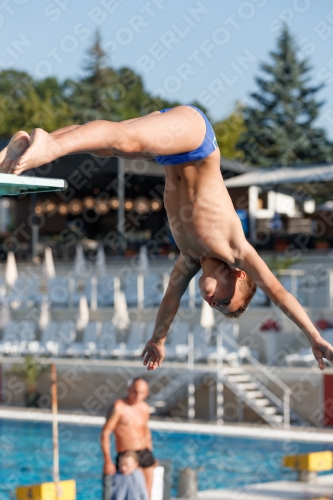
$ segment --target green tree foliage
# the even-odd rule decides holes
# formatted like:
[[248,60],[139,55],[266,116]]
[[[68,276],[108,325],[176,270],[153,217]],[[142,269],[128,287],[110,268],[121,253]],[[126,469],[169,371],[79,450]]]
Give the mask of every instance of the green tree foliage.
[[236,108],[228,117],[216,123],[213,126],[218,144],[222,156],[233,159],[242,160],[243,158],[243,152],[237,149],[237,143],[239,142],[241,134],[246,130],[241,108],[238,104]]
[[243,111],[245,122],[246,130],[242,135],[237,147],[244,153],[244,159],[252,163],[263,167],[303,163],[327,162],[332,160],[333,147],[326,138],[324,130],[315,127],[314,123],[319,113],[320,108],[323,103],[316,100],[316,94],[323,86],[310,86],[309,81],[309,74],[310,68],[308,60],[302,60],[298,57],[296,45],[286,25],[278,39],[277,51],[269,53],[273,60],[272,64],[261,64],[261,70],[265,73],[265,78],[260,77],[256,79],[258,90],[250,95],[256,101],[256,105],[245,107]]
[[72,119],[67,101],[63,97],[63,91],[56,79],[46,79],[40,82],[35,81],[26,73],[13,70],[0,71],[0,137],[7,138],[14,134],[18,130],[25,130],[30,133],[34,128],[39,127],[49,131],[71,123]]

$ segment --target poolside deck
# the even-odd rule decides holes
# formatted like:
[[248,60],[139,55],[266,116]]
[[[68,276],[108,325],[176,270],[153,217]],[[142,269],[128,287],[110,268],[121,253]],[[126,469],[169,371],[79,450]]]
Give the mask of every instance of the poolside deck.
[[233,490],[229,490],[223,489],[202,491],[198,493],[198,500],[266,500],[297,499],[325,499],[329,500],[333,499],[333,474],[323,476],[319,476],[316,483],[312,484],[295,481],[280,481],[256,484],[249,485]]

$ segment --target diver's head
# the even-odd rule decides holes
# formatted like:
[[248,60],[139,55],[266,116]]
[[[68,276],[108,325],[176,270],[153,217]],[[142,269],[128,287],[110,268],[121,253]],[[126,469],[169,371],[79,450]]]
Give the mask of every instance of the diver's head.
[[242,270],[228,265],[219,259],[211,258],[201,258],[201,264],[203,273],[199,280],[199,286],[200,292],[204,300],[208,302],[210,306],[219,311],[229,318],[237,318],[245,311],[256,291],[256,286],[252,279]]

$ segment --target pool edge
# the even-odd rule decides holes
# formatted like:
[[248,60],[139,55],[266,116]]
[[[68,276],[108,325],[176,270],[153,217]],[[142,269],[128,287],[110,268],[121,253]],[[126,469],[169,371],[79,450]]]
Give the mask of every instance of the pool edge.
[[[274,429],[267,427],[260,426],[256,427],[226,425],[180,422],[160,421],[152,420],[148,423],[151,430],[158,431],[164,431],[206,434],[234,437],[239,437],[261,439],[286,440],[295,440],[305,442],[326,442],[333,443],[333,431],[329,432],[314,428],[315,427],[291,429],[286,430],[282,429]],[[52,414],[48,412],[25,410],[8,410],[0,409],[0,419],[29,421],[36,422],[52,422]],[[76,414],[58,413],[58,422],[85,426],[86,425],[102,427],[105,422],[105,417]]]

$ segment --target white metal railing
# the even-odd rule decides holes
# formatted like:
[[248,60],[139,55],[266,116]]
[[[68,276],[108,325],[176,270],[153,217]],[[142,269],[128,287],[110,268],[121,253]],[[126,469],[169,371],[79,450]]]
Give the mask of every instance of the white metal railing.
[[280,270],[277,274],[279,279],[286,289],[292,293],[292,295],[296,297],[303,306],[313,308],[317,307],[324,308],[329,308],[333,305],[332,301],[333,295],[333,269],[327,269],[321,267],[308,271],[301,269],[294,269]]
[[[160,385],[158,379],[162,379],[167,376],[162,369],[157,375],[157,379],[153,379],[153,385],[158,387],[158,392],[152,391],[149,401],[152,406],[160,407],[164,410],[168,408],[178,400],[183,398],[187,394],[187,414],[191,421],[195,416],[195,384],[201,381],[200,374],[214,371],[216,381],[216,409],[215,416],[218,423],[222,424],[224,419],[224,398],[223,394],[224,384],[228,385],[237,395],[241,399],[273,426],[282,426],[286,429],[290,427],[291,414],[302,424],[302,419],[291,410],[290,400],[292,391],[284,382],[280,380],[273,371],[261,363],[248,352],[246,358],[249,364],[256,368],[257,373],[253,373],[244,365],[238,364],[234,365],[224,364],[223,355],[218,355],[216,365],[213,369],[206,365],[197,365],[195,361],[193,333],[188,335],[188,357],[187,368],[170,378],[167,384]],[[274,420],[274,415],[264,414],[264,407],[256,403],[255,398],[250,398],[246,389],[242,389],[231,382],[235,367],[240,374],[246,375],[251,383],[255,384],[256,390],[260,391],[276,410],[275,415],[280,415],[282,419],[281,424]],[[224,337],[223,332],[219,332],[217,340],[217,351],[222,354],[222,343],[228,344],[235,352],[239,352],[243,347],[232,339]],[[281,390],[282,397],[279,397],[270,390],[261,379],[262,375]]]
[[[257,370],[279,388],[283,393],[283,398],[281,399],[274,394],[262,383],[256,374],[251,373],[246,369],[246,365],[241,366],[242,370],[251,376],[251,378],[256,379],[256,384],[263,394],[271,400],[273,404],[283,411],[283,420],[285,429],[290,427],[290,399],[292,392],[290,388],[274,374],[271,369],[261,363],[248,351],[246,358],[250,365],[254,366]],[[219,331],[219,334],[223,340],[225,342],[237,352],[242,348],[236,341],[229,337],[223,336],[223,332]]]
[[[333,307],[333,269],[326,269],[322,265],[320,268],[312,270],[298,269],[290,269],[280,270],[276,273],[277,277],[285,288],[305,307],[314,308],[329,308]],[[268,299],[264,293],[259,290],[252,302],[252,307],[263,307],[272,306],[272,304]]]

